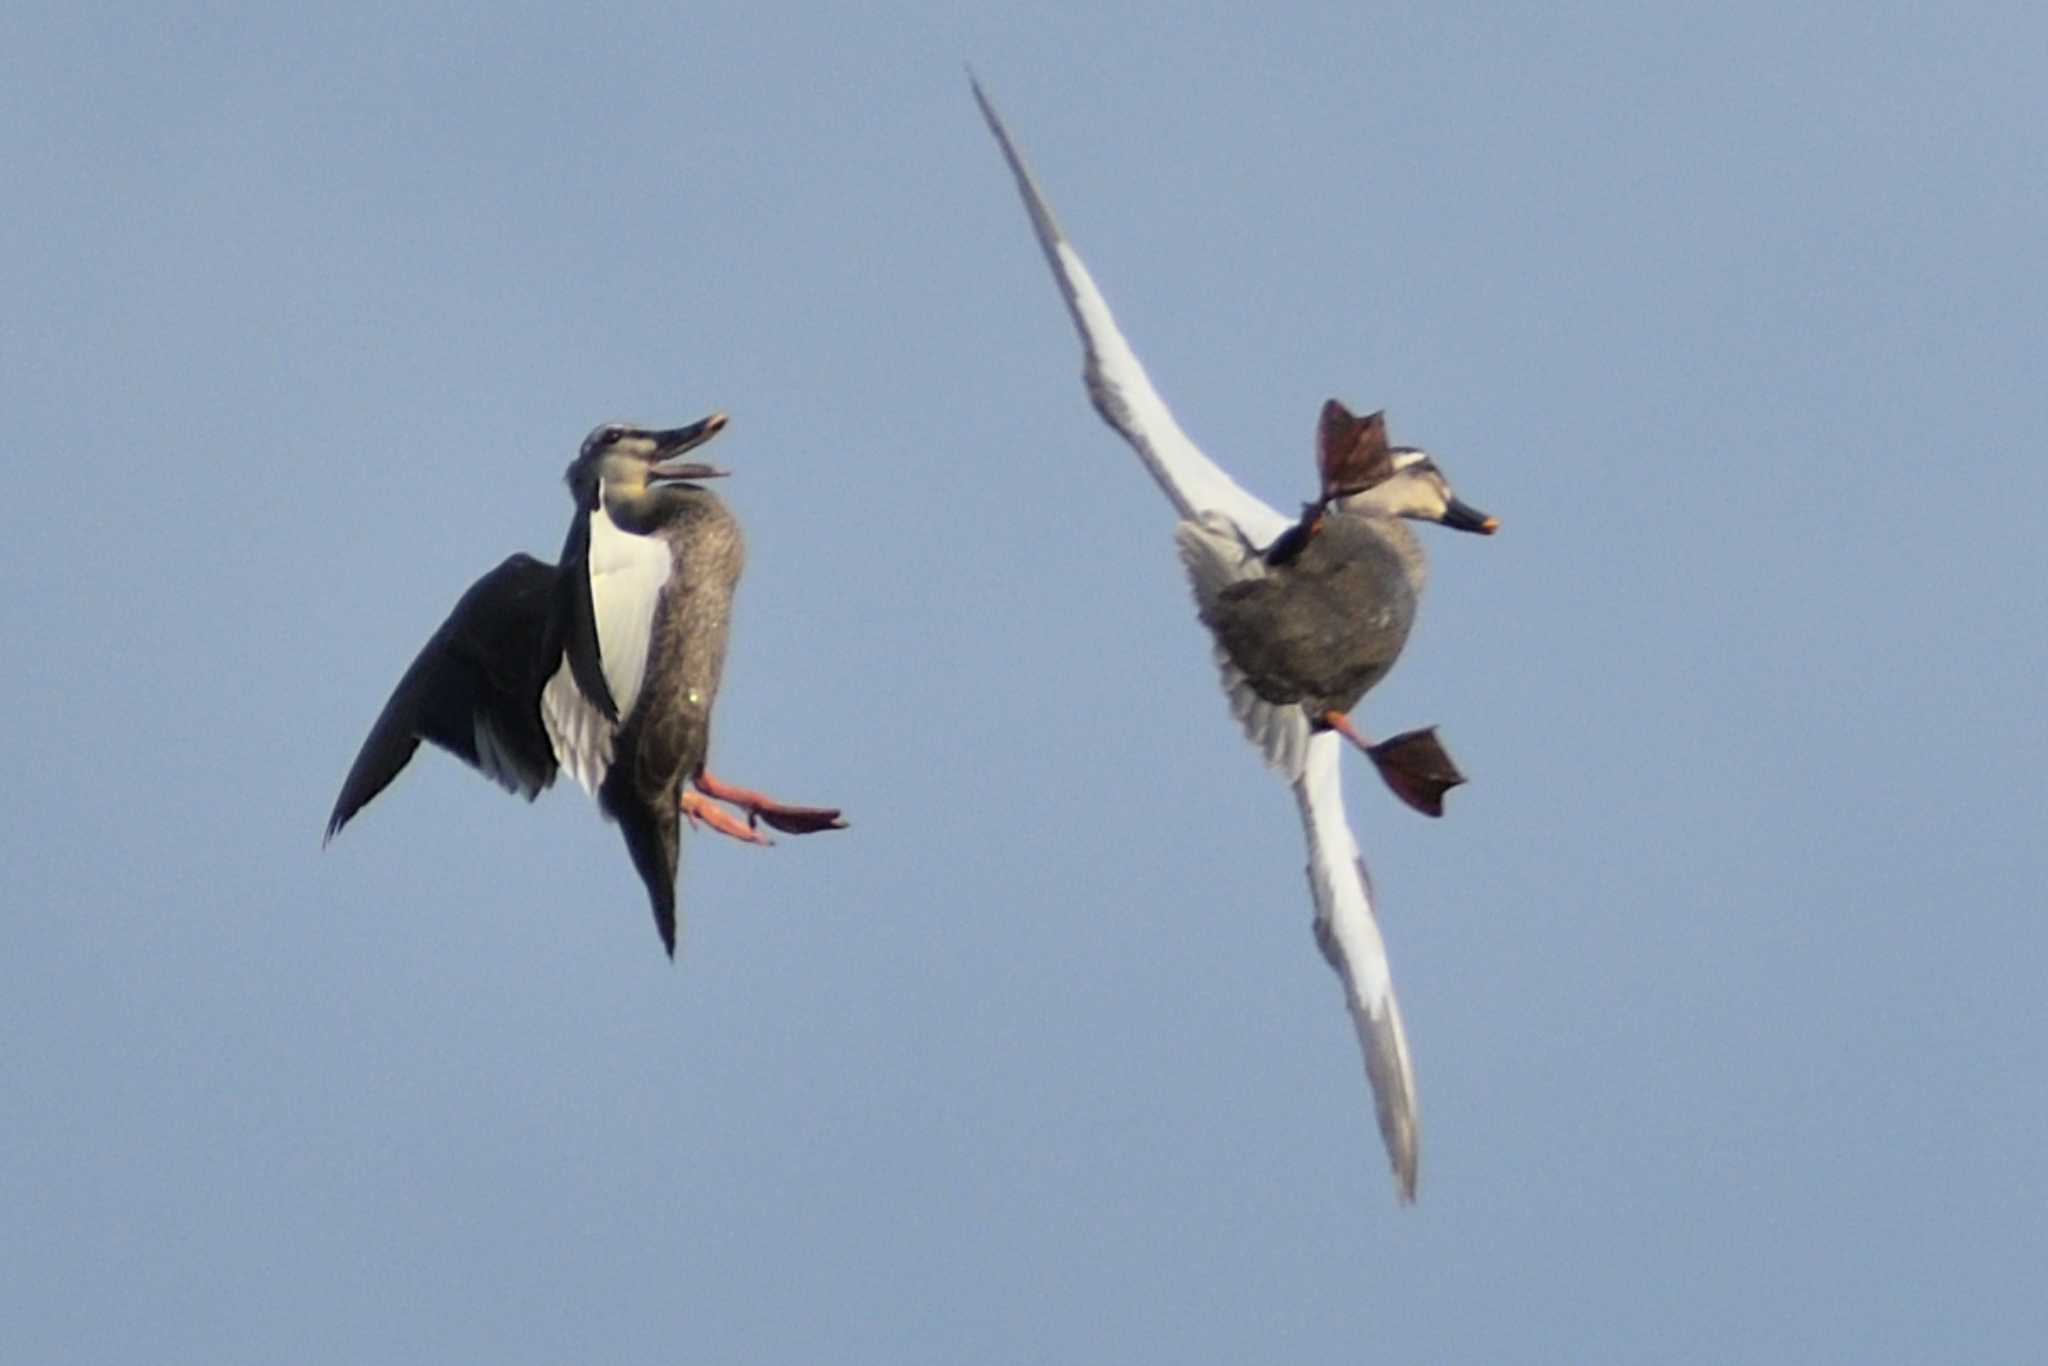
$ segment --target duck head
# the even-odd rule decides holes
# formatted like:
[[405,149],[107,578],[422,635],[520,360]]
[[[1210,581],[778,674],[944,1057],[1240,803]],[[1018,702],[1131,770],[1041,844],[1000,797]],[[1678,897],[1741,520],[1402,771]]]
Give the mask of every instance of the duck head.
[[1400,517],[1437,522],[1452,529],[1490,535],[1498,529],[1497,519],[1458,499],[1429,453],[1418,448],[1393,447],[1387,452],[1391,472],[1368,488],[1336,496],[1330,504],[1341,512],[1384,517]]
[[1419,448],[1391,446],[1387,441],[1384,410],[1359,418],[1334,398],[1324,404],[1318,427],[1318,465],[1322,483],[1322,505],[1372,516],[1395,516],[1434,521],[1458,530],[1490,535],[1497,529],[1498,521],[1457,499],[1431,457]]
[[728,422],[724,413],[714,413],[695,423],[674,429],[648,429],[616,423],[601,424],[587,436],[575,461],[568,468],[564,475],[580,507],[595,508],[601,492],[604,505],[614,507],[636,504],[658,489],[728,475],[724,469],[686,457],[719,433]]

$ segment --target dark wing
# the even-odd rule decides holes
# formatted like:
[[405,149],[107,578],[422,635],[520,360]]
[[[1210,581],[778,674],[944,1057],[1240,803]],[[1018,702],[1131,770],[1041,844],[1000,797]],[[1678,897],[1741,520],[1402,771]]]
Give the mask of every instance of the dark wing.
[[1302,518],[1279,536],[1264,552],[1264,562],[1270,567],[1283,567],[1296,561],[1307,547],[1310,539],[1319,528],[1324,512],[1324,504],[1319,502],[1304,505]]
[[591,593],[589,556],[590,548],[589,512],[585,508],[573,519],[563,550],[556,588],[558,611],[548,645],[548,658],[557,660],[565,652],[577,687],[607,721],[617,724],[620,714],[604,674],[595,609]]
[[1322,495],[1325,500],[1360,492],[1386,480],[1393,472],[1383,410],[1358,419],[1338,399],[1328,399],[1321,413],[1318,434],[1318,462],[1322,483]]
[[518,553],[477,581],[464,595],[403,676],[371,730],[346,779],[327,826],[326,839],[330,839],[404,768],[423,738],[443,748],[511,790],[531,799],[552,783],[557,766],[539,714],[539,695],[555,657],[545,653],[557,576],[555,567]]

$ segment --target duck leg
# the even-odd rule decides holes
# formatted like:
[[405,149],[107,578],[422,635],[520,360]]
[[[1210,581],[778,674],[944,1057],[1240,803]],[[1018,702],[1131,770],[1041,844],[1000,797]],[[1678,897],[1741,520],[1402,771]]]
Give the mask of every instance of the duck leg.
[[1371,758],[1386,784],[1406,804],[1428,816],[1439,817],[1443,814],[1442,796],[1449,790],[1467,780],[1438,741],[1434,727],[1401,733],[1377,744],[1369,742],[1343,713],[1331,709],[1319,719],[1354,743]]
[[773,842],[748,825],[742,822],[703,794],[685,789],[681,795],[679,806],[694,827],[701,823],[718,832],[748,843],[766,846]]
[[759,820],[784,833],[801,834],[847,827],[838,809],[793,805],[770,798],[756,791],[724,782],[705,770],[699,770],[692,780],[704,795],[738,807],[747,812],[749,828]]

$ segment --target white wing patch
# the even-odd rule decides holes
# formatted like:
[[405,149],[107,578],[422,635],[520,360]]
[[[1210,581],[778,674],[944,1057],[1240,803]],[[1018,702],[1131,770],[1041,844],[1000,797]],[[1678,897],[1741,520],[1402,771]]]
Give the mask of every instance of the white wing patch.
[[657,607],[673,565],[667,542],[659,536],[640,536],[621,530],[605,511],[601,489],[598,508],[590,514],[587,564],[601,669],[620,719],[615,725],[581,692],[566,655],[542,692],[542,719],[559,764],[589,793],[596,793],[613,761],[615,731],[629,719],[641,696]]
[[1086,352],[1084,377],[1094,405],[1109,424],[1127,439],[1184,518],[1220,511],[1263,540],[1269,541],[1285,529],[1288,519],[1237,484],[1188,437],[1154,387],[1076,251],[1063,239],[1048,246],[1048,256],[1062,277]]
[[607,515],[600,490],[599,507],[591,513],[588,562],[591,595],[603,672],[622,725],[629,718],[639,698],[647,662],[656,608],[673,566],[667,542],[660,536],[635,535],[620,530]]
[[580,691],[566,655],[542,692],[542,718],[559,766],[570,774],[586,792],[595,795],[612,761],[615,725]]
[[1316,910],[1315,933],[1323,955],[1341,979],[1375,1101],[1377,1120],[1403,1202],[1414,1201],[1417,1181],[1418,1141],[1416,1090],[1410,1053],[1394,991],[1385,945],[1373,912],[1369,883],[1343,807],[1338,760],[1342,741],[1332,732],[1314,736],[1294,789],[1308,844],[1308,875]]
[[[1310,736],[1309,720],[1298,705],[1274,704],[1259,696],[1219,642],[1213,649],[1224,692],[1245,735],[1258,748],[1268,764],[1292,782],[1301,776]],[[1232,583],[1265,575],[1265,561],[1246,542],[1234,523],[1221,512],[1212,512],[1199,521],[1184,521],[1176,527],[1175,540],[1198,606],[1207,607]]]

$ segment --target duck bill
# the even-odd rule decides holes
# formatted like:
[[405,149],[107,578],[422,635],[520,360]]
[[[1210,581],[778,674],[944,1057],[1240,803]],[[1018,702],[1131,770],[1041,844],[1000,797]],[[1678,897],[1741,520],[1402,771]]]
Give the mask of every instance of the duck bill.
[[686,454],[707,442],[725,427],[728,418],[722,413],[715,413],[698,422],[684,427],[654,432],[657,460],[649,468],[650,476],[662,479],[697,479],[726,477],[729,471],[705,463],[683,459]]
[[1452,498],[1440,520],[1443,525],[1461,531],[1491,535],[1498,529],[1498,519],[1484,513],[1458,499]]

